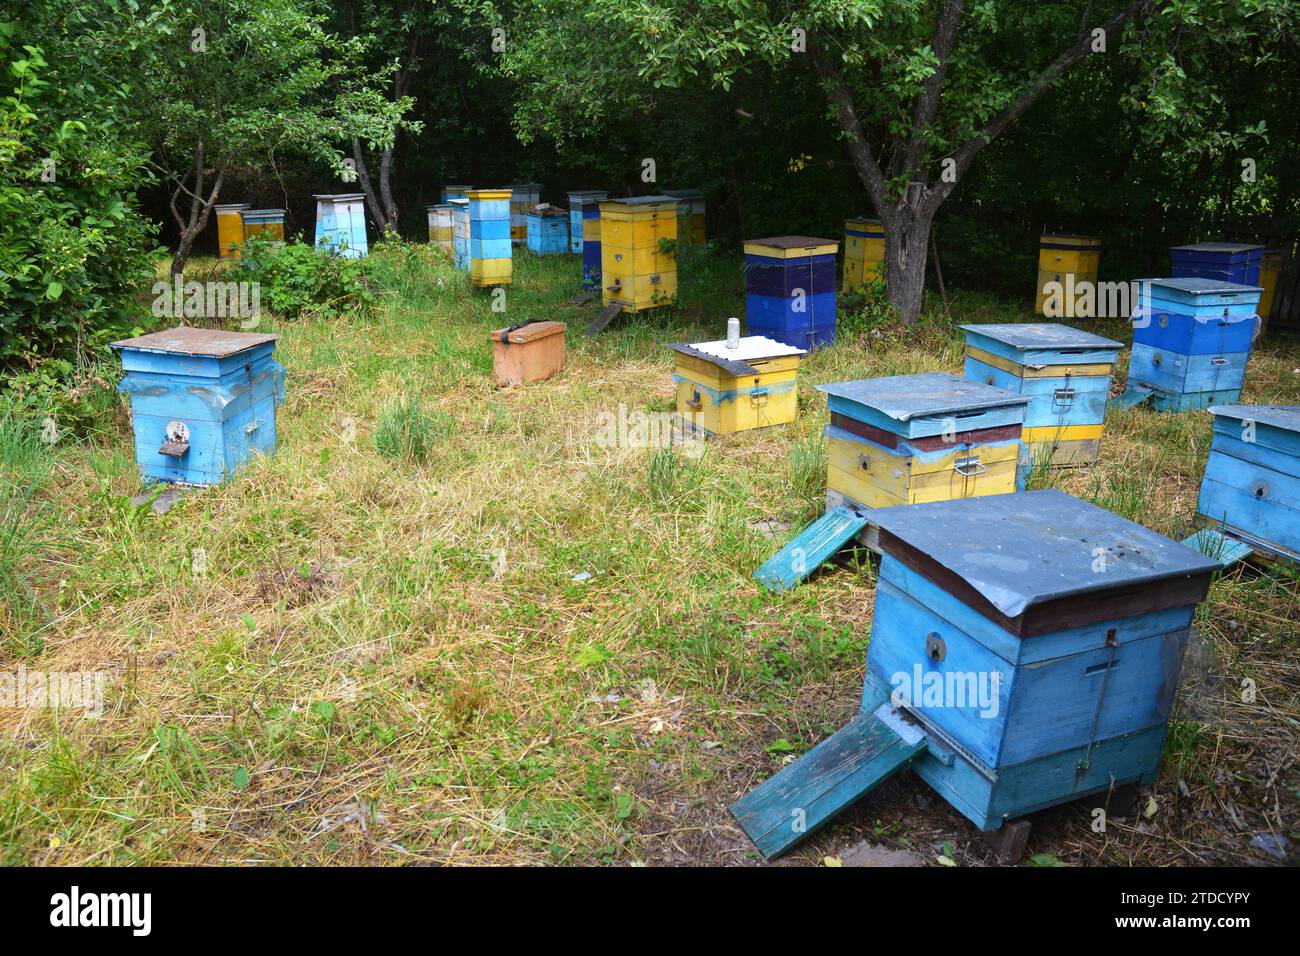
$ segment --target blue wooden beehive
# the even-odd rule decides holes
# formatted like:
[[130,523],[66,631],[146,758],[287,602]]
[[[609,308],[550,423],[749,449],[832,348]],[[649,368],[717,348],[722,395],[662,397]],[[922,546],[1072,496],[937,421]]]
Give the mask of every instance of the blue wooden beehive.
[[368,255],[368,242],[365,223],[364,194],[316,194],[317,210],[315,233],[315,245],[319,248],[328,249],[343,257],[360,258]]
[[1252,550],[1265,556],[1300,561],[1300,406],[1226,405],[1209,408],[1214,417],[1213,438],[1197,505],[1197,522],[1249,545]]
[[806,350],[834,343],[836,323],[836,260],[838,241],[804,236],[781,236],[745,241],[744,246],[747,329],[750,335],[760,335]]
[[563,255],[569,252],[569,223],[568,214],[565,210],[543,204],[530,211],[527,215],[526,244],[530,252],[539,255]]
[[1264,245],[1214,242],[1208,242],[1171,247],[1172,275],[1179,278],[1200,278],[1253,286],[1259,284],[1261,263],[1264,250]]
[[995,386],[1029,397],[1021,437],[1034,456],[1042,456],[1053,465],[1076,466],[1092,464],[1098,458],[1109,394],[1112,367],[1122,344],[1094,334],[1055,323],[997,323],[960,326],[966,333],[965,378]]
[[602,272],[602,253],[600,204],[602,200],[594,199],[589,202],[584,202],[581,207],[582,224],[583,288],[595,290],[600,288]]
[[1147,391],[1154,407],[1166,411],[1180,411],[1238,400],[1259,319],[1256,312],[1262,288],[1202,278],[1159,278],[1140,281],[1139,304],[1132,317],[1134,340],[1129,370],[1128,393]]
[[908,766],[984,832],[1048,806],[1156,778],[1193,613],[1219,563],[1141,526],[1057,490],[1040,491],[884,509],[874,514],[883,551],[860,712],[849,724],[739,800],[731,810],[765,856],[781,853],[894,772]]
[[276,408],[285,399],[285,369],[272,358],[277,335],[179,327],[113,343],[120,351],[125,375],[118,389],[130,396],[137,462],[145,479],[206,486],[222,482],[255,453],[272,454],[276,446]]
[[607,199],[609,194],[607,190],[579,190],[568,192],[569,212],[569,252],[576,254],[582,254],[584,250],[583,207],[588,204],[596,205],[595,218],[599,222],[599,212],[598,205],[599,201]]

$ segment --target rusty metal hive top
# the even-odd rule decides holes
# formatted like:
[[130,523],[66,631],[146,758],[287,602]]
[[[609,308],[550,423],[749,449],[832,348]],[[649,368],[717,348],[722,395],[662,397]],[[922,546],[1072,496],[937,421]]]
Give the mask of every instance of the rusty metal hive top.
[[111,343],[113,348],[182,354],[221,358],[237,354],[279,339],[275,334],[249,333],[181,326]]

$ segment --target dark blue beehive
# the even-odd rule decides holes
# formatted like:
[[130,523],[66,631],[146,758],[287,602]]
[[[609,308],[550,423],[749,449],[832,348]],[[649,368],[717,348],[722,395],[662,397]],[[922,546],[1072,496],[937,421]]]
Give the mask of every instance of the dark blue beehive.
[[1180,411],[1236,401],[1239,397],[1253,341],[1259,321],[1256,314],[1261,288],[1212,279],[1186,278],[1141,279],[1138,306],[1133,315],[1134,339],[1129,371],[1129,387],[1140,386],[1152,392],[1151,403],[1160,410]]
[[276,446],[276,408],[284,399],[285,369],[272,358],[277,335],[180,327],[112,343],[120,351],[125,375],[118,389],[130,396],[137,462],[145,479],[197,485],[220,484],[256,453],[272,454]]
[[761,335],[804,350],[834,343],[836,323],[836,258],[838,243],[834,240],[802,236],[783,236],[745,241],[745,261],[747,330],[750,335]]
[[1171,247],[1172,275],[1177,278],[1201,278],[1253,286],[1258,284],[1264,246],[1252,244],[1208,242]]

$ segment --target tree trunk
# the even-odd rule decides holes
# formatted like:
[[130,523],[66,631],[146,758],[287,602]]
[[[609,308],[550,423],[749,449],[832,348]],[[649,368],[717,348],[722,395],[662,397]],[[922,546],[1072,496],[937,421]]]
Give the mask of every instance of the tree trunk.
[[880,213],[885,230],[884,273],[888,300],[904,324],[911,325],[918,320],[922,309],[929,240],[933,218],[905,207]]

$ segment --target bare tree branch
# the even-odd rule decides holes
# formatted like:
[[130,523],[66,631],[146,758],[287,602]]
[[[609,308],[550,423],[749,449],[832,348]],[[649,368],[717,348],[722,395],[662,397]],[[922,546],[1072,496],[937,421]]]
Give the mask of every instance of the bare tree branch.
[[908,172],[914,176],[924,158],[927,136],[936,118],[939,102],[941,85],[946,75],[964,7],[965,0],[946,0],[937,20],[931,47],[938,61],[937,68],[924,82],[914,105],[911,127],[911,136],[904,157],[902,169],[894,172]]
[[[1059,55],[1032,80],[1014,103],[990,119],[980,131],[953,154],[957,175],[953,181],[941,182],[934,188],[926,191],[924,204],[934,211],[952,191],[956,184],[982,149],[1020,117],[1050,89],[1054,82],[1084,59],[1091,50],[1092,40],[1091,31],[1085,31],[1074,44]],[[1135,0],[1099,26],[1108,34],[1117,30],[1129,20],[1146,17],[1162,0]]]
[[841,129],[846,135],[848,152],[878,212],[884,207],[886,200],[886,185],[884,177],[864,133],[854,105],[852,96],[838,70],[829,62],[817,41],[810,35],[807,44],[807,53],[814,69],[823,85],[829,102],[834,109]]

